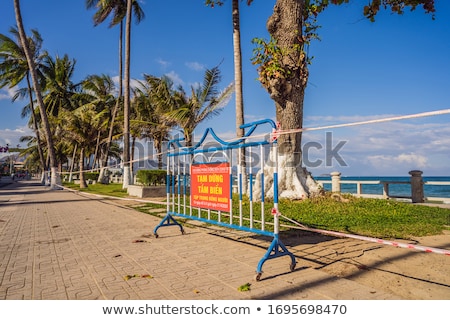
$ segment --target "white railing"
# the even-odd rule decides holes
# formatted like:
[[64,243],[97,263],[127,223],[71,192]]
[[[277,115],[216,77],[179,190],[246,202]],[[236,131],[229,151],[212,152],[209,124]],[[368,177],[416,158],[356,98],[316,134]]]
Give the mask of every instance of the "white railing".
[[[450,203],[450,194],[449,197],[425,197],[425,200],[430,201],[441,201],[445,203]],[[426,185],[435,185],[446,186],[450,186],[450,182],[442,181],[427,181],[423,183]]]
[[[438,197],[426,196],[424,193],[424,186],[427,185],[446,186],[450,186],[450,181],[423,181],[421,176],[412,176],[410,181],[375,180],[341,180],[339,172],[335,172],[331,174],[331,180],[320,180],[316,181],[324,188],[324,184],[331,184],[332,188],[331,189],[332,192],[341,192],[341,185],[344,184],[348,185],[348,184],[356,186],[356,192],[352,195],[359,197],[365,197],[389,199],[389,198],[402,199],[409,199],[413,202],[436,201],[446,203],[450,203],[450,194],[446,197]],[[394,185],[397,184],[407,184],[411,185],[411,192],[409,196],[390,194],[390,185]],[[382,185],[382,194],[378,194],[364,193],[363,185]]]

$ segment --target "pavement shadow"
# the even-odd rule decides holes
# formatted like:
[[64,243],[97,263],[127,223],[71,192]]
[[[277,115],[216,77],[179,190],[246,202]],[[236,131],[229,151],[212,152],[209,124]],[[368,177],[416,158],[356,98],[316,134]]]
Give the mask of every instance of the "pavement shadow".
[[[364,264],[358,263],[355,259],[362,256],[370,251],[382,249],[385,245],[380,244],[330,236],[309,231],[292,229],[280,232],[280,239],[294,255],[298,259],[309,262],[315,265],[314,269],[319,270],[324,269],[337,263],[342,263],[356,266],[356,270],[343,278],[350,280],[355,280],[364,273],[371,270],[375,270],[407,279],[418,281],[418,286],[422,283],[426,283],[450,289],[450,283],[445,283],[431,280],[425,275],[412,275],[408,274],[406,269],[404,274],[383,268],[397,261],[402,261],[413,256],[427,254],[436,254],[401,248],[398,254],[392,257],[384,258],[370,264]],[[237,237],[235,232],[226,230],[218,233],[213,231],[210,234],[263,249],[267,249],[273,238],[268,236],[254,235]],[[257,299],[280,299],[296,292],[313,287],[335,279],[336,275],[330,275],[330,278],[292,288],[265,296],[258,297]],[[262,277],[261,281],[282,276],[284,274],[277,274],[266,278]],[[292,272],[297,272],[310,267],[298,267]],[[442,247],[450,247],[450,243],[446,243]],[[338,252],[330,255],[330,251]],[[345,254],[339,254],[339,252],[345,252]]]
[[1,201],[1,202],[3,206],[10,205],[16,205],[37,204],[42,204],[63,203],[69,203],[82,202],[86,202],[99,201],[99,199],[92,199],[87,198],[83,199],[66,199],[47,201],[41,201],[29,200],[31,201],[23,200],[19,200]]

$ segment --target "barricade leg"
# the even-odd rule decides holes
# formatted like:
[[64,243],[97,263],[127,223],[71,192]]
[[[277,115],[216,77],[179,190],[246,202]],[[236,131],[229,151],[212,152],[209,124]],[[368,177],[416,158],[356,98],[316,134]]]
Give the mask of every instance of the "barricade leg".
[[185,233],[183,226],[175,220],[173,216],[169,213],[167,213],[167,214],[159,224],[155,227],[153,232],[156,238],[158,238],[157,230],[161,227],[172,226],[177,226],[179,227],[182,234],[184,235]]
[[278,235],[275,235],[273,240],[266,253],[263,257],[259,262],[257,268],[255,278],[256,282],[260,280],[262,275],[262,266],[267,260],[276,258],[288,255],[291,258],[290,271],[294,271],[296,264],[295,256],[290,252],[288,250],[285,246],[279,239]]

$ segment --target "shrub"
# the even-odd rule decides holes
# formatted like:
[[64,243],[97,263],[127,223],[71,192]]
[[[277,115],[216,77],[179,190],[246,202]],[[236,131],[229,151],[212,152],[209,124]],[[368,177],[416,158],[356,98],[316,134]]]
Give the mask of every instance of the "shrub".
[[85,180],[96,180],[94,181],[98,180],[99,174],[99,172],[85,172],[84,175]]
[[146,186],[157,185],[165,184],[166,180],[166,171],[164,170],[139,170],[136,175],[138,183],[139,183]]

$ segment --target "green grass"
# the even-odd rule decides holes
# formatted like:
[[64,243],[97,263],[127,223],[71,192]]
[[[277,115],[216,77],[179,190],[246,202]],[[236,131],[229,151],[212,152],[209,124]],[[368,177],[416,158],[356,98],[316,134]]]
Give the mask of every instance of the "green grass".
[[418,205],[391,200],[371,199],[348,197],[348,202],[342,202],[327,197],[299,202],[280,201],[280,211],[287,213],[285,215],[311,227],[381,238],[395,238],[408,239],[415,237],[440,234],[445,230],[450,230],[450,209]]
[[127,191],[126,189],[122,189],[122,184],[100,184],[100,183],[88,185],[88,188],[86,188],[80,189],[80,188],[79,184],[70,183],[64,182],[63,185],[68,188],[85,192],[90,193],[110,196],[119,197],[127,197],[128,195]]
[[[450,209],[419,205],[390,200],[359,198],[345,196],[344,201],[340,201],[328,196],[300,201],[292,201],[281,199],[279,203],[279,210],[281,214],[304,225],[314,228],[380,238],[410,239],[416,237],[441,234],[445,230],[450,230]],[[127,194],[120,184],[95,184],[81,191],[126,198]],[[165,208],[165,205],[160,205],[148,203],[144,205],[140,204],[135,209],[148,214],[150,209]],[[273,221],[271,210],[274,204],[267,200],[265,204],[265,219],[269,222]],[[234,224],[239,224],[238,214],[239,210],[237,197],[233,200]],[[261,211],[261,206],[259,202],[253,202],[253,210],[258,216]],[[249,201],[244,198],[243,205],[244,217],[249,211]],[[207,211],[201,211],[201,218],[207,218]],[[281,224],[293,224],[280,217]],[[211,219],[217,219],[217,213],[211,212]],[[79,186],[73,184],[65,186],[73,188],[79,188]],[[228,222],[230,217],[224,216],[221,220]],[[248,225],[248,220],[244,220],[244,225]],[[258,223],[254,225],[255,229],[259,227]],[[196,208],[193,214],[197,215]],[[270,230],[269,226],[266,230]]]

